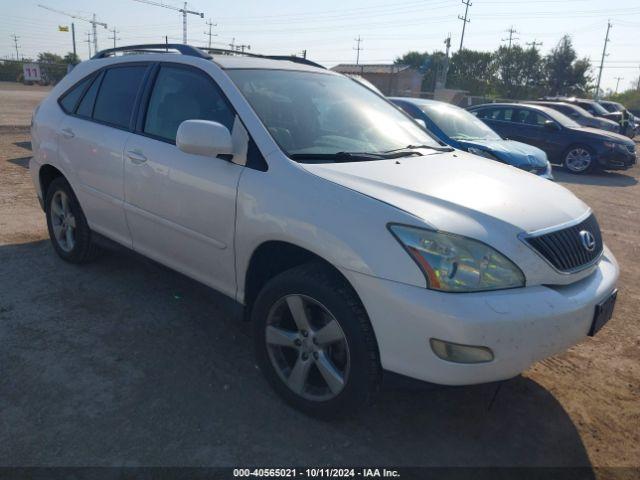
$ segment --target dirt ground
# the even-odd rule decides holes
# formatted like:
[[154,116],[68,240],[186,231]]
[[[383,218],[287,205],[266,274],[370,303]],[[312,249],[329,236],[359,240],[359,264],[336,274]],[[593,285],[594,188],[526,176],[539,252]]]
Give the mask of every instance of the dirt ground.
[[28,86],[14,82],[0,82],[0,126],[6,126],[27,125],[30,123],[31,113],[38,104],[48,93],[52,88],[48,86],[37,86],[39,85]]
[[[593,207],[603,228],[605,239],[621,264],[620,295],[613,320],[594,338],[586,340],[565,353],[537,364],[520,377],[500,384],[453,388],[387,385],[373,408],[343,422],[322,422],[305,417],[284,405],[271,391],[254,364],[247,326],[234,318],[222,296],[178,274],[124,250],[112,251],[90,265],[79,267],[59,261],[48,242],[43,213],[38,206],[27,168],[30,146],[27,128],[0,128],[0,465],[132,466],[145,465],[233,466],[239,465],[570,466],[640,466],[640,262],[640,170],[575,177],[559,171],[556,178]],[[617,470],[593,470],[585,478],[608,478]]]

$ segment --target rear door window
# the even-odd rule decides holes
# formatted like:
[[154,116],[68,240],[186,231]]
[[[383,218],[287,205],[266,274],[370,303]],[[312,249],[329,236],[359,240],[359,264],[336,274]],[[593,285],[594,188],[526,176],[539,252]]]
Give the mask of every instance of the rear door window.
[[159,70],[150,99],[143,130],[148,134],[174,143],[179,125],[186,120],[198,119],[215,121],[225,126],[231,131],[233,125],[235,114],[226,101],[219,89],[207,75],[194,69],[165,65]]
[[132,65],[134,66],[116,67],[106,70],[95,103],[93,115],[94,119],[117,127],[128,128],[133,110],[137,93],[142,82],[147,66],[141,65]]

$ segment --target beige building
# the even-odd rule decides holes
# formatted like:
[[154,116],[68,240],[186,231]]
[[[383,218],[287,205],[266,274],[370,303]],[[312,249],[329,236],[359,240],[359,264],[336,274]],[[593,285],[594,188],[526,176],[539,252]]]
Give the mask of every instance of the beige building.
[[330,69],[338,73],[361,76],[373,84],[384,94],[388,96],[399,95],[416,95],[421,91],[421,87],[423,75],[418,70],[407,65],[385,64],[370,64],[366,65],[346,64],[340,64]]

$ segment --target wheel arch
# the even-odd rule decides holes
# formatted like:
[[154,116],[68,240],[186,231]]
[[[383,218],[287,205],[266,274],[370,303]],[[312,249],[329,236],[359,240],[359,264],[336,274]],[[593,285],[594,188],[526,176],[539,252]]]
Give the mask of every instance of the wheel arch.
[[43,202],[46,200],[47,192],[49,187],[55,178],[60,177],[66,178],[62,171],[50,164],[45,164],[40,167],[38,173],[38,177],[40,186],[40,190],[42,194]]
[[245,307],[245,319],[249,319],[252,306],[259,292],[270,279],[283,272],[300,265],[313,262],[323,264],[341,278],[353,291],[356,296],[361,300],[353,286],[345,276],[329,261],[312,251],[289,242],[277,240],[270,240],[262,243],[255,248],[250,258],[247,269],[242,280],[244,281],[243,288],[244,293],[243,300]]

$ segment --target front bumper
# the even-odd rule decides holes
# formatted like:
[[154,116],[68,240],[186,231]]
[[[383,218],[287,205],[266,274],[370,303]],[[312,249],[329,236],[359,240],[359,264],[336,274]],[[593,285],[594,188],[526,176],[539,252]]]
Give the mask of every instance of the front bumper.
[[619,148],[609,149],[599,152],[597,159],[599,166],[604,169],[613,170],[625,170],[630,168],[637,163],[636,152],[631,153],[627,150],[623,150]]
[[[584,339],[589,331],[596,306],[614,290],[620,269],[611,253],[605,246],[605,252],[596,270],[589,276],[573,284],[555,287],[537,286],[492,292],[464,293],[444,293],[377,278],[350,271],[342,270],[361,298],[370,318],[378,343],[382,367],[392,372],[433,383],[448,385],[461,385],[483,383],[507,379],[519,374],[535,362],[562,351]],[[436,357],[429,344],[430,337],[465,345],[487,346],[493,351],[494,359],[488,363],[468,364],[453,363]]]

